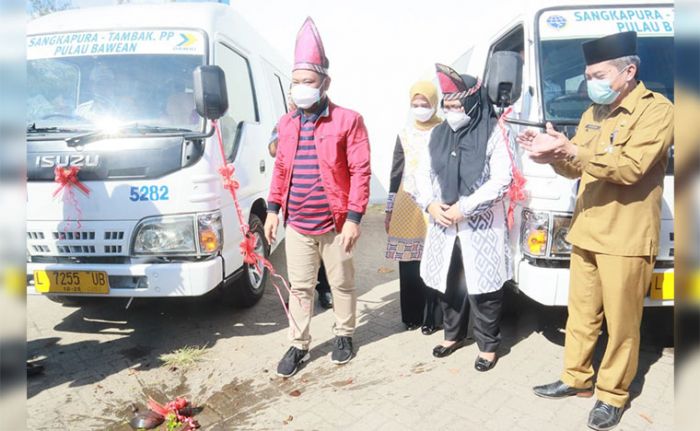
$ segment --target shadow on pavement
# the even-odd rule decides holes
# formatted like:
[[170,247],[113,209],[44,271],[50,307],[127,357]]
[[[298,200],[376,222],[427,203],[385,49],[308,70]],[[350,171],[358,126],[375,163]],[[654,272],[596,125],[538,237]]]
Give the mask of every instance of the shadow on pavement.
[[[566,307],[554,307],[541,305],[523,295],[519,295],[510,290],[506,296],[506,305],[504,314],[502,356],[507,355],[511,348],[534,332],[540,333],[553,343],[564,348],[566,322],[568,315]],[[640,395],[644,387],[645,377],[652,367],[663,355],[665,349],[672,348],[674,344],[673,319],[673,307],[647,307],[644,311],[641,327],[641,338],[638,371],[630,387],[630,396],[631,402]],[[601,334],[596,345],[593,361],[593,367],[597,371],[601,364],[608,338],[604,320]],[[558,379],[559,375],[553,375],[551,381]],[[533,382],[533,385],[542,384],[550,382]]]
[[[31,398],[42,391],[67,383],[72,387],[95,384],[127,368],[135,368],[138,372],[163,366],[159,356],[187,346],[212,347],[221,339],[262,335],[286,329],[288,325],[286,316],[273,286],[268,282],[264,295],[256,305],[248,309],[237,309],[223,301],[219,291],[215,290],[201,297],[165,298],[136,298],[126,310],[127,298],[102,298],[84,301],[53,328],[56,337],[28,340],[27,351],[29,358],[40,357],[45,369],[43,373],[28,379],[27,386],[27,397]],[[95,339],[62,344],[60,333],[95,334]],[[284,252],[276,252],[271,260],[285,274]]]

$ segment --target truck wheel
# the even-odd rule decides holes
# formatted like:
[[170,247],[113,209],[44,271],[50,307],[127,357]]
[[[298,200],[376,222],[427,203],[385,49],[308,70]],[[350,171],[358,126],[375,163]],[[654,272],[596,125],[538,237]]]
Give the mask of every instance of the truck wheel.
[[[224,281],[223,292],[225,300],[232,305],[238,308],[247,308],[251,307],[257,303],[263,295],[266,283],[269,276],[269,271],[263,267],[261,271],[254,265],[244,264],[243,270],[237,277]],[[269,260],[270,254],[270,247],[265,238],[263,224],[259,217],[255,215],[251,215],[250,222],[250,232],[256,239],[256,243],[255,252]]]

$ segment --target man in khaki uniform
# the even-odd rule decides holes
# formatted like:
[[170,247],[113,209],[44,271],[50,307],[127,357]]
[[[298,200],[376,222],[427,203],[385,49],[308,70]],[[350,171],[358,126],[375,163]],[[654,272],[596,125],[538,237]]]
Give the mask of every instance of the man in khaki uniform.
[[598,400],[589,416],[588,427],[598,430],[610,430],[618,424],[629,398],[628,389],[637,371],[643,302],[649,288],[656,255],[658,251],[663,180],[673,139],[673,104],[663,96],[647,89],[636,77],[640,61],[636,54],[636,32],[624,32],[583,43],[588,93],[594,104],[583,114],[575,137],[570,141],[548,123],[546,133],[529,130],[519,135],[518,142],[535,162],[551,164],[556,172],[569,178],[581,178],[568,240],[572,245],[570,284],[563,373],[559,381],[534,388],[535,394],[548,398],[571,396],[591,396],[594,373],[592,365],[593,353],[605,316],[609,338],[596,383]]

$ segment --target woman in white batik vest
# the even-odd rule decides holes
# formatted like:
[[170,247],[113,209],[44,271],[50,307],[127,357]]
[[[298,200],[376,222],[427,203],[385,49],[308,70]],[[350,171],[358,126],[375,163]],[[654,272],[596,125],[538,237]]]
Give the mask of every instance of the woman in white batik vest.
[[410,196],[415,193],[415,172],[418,165],[419,156],[425,152],[432,129],[443,121],[436,114],[438,99],[437,89],[434,84],[428,81],[419,81],[412,86],[409,93],[412,121],[398,134],[395,146],[392,165],[389,194],[387,202],[385,226],[388,235],[386,258],[399,262],[401,318],[408,331],[421,327],[423,334],[430,335],[442,326],[442,314],[435,290],[427,287],[420,276],[420,263],[427,226],[427,216]]
[[447,120],[432,130],[427,153],[421,158],[416,177],[416,202],[430,214],[428,230],[420,271],[421,276],[427,285],[441,292],[445,338],[433,351],[435,357],[445,357],[466,344],[470,308],[473,315],[473,331],[479,350],[474,367],[479,371],[488,371],[496,365],[496,353],[501,341],[500,322],[504,283],[511,278],[510,256],[507,241],[506,209],[503,200],[512,181],[511,166],[507,145],[512,145],[510,136],[506,139],[497,125],[496,115],[479,80],[469,75],[459,75],[452,68],[437,64],[437,76],[443,96],[442,106]]

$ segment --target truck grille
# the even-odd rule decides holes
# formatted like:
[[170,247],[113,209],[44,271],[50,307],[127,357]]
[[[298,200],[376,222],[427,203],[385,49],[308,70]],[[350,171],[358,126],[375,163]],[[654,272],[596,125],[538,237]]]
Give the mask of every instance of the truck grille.
[[95,246],[89,245],[58,245],[57,247],[59,254],[64,255],[73,254],[77,255],[78,254],[94,254],[96,251]]
[[52,237],[56,240],[69,240],[74,241],[95,240],[95,231],[87,232],[75,232],[69,231],[67,232],[52,232]]
[[118,245],[108,245],[104,247],[105,249],[105,253],[108,254],[116,254],[121,253],[122,249],[122,246]]
[[128,240],[133,222],[82,222],[81,229],[77,229],[73,226],[64,230],[62,225],[55,222],[28,222],[27,241],[27,249],[30,256],[78,257],[83,256],[128,256]]

